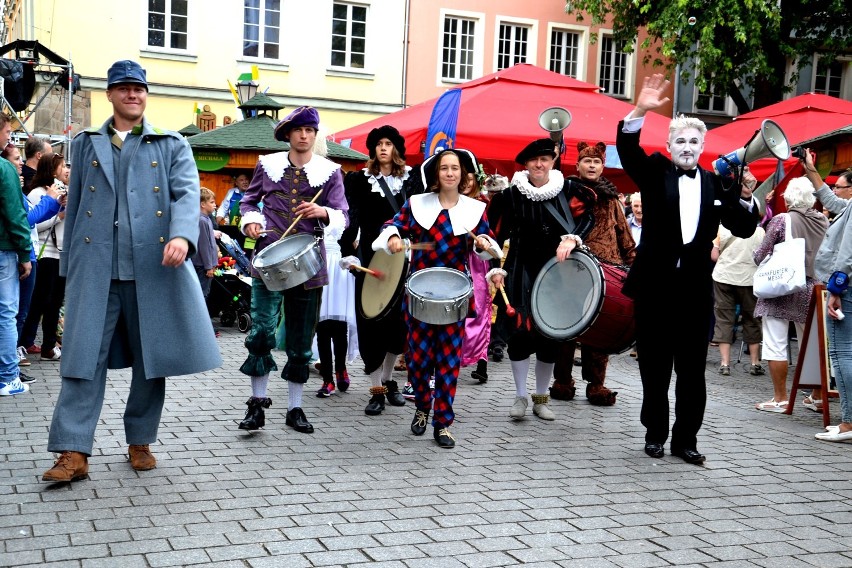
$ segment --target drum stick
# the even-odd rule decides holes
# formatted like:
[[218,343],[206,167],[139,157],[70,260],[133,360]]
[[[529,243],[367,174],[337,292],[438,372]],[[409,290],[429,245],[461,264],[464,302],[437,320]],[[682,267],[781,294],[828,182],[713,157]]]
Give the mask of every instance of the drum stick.
[[510,304],[504,288],[502,284],[497,287],[501,294],[503,298],[504,302],[506,306],[506,312],[507,316],[512,317],[516,314],[516,310]]
[[[484,249],[495,259],[499,258],[497,252],[495,251],[490,247],[486,248],[488,249]],[[477,236],[472,230],[468,230],[468,232],[474,240],[474,242],[476,242]]]
[[[281,238],[285,238],[295,227],[298,222],[302,219],[304,214],[299,214],[293,222],[283,234]],[[315,203],[317,199],[323,191],[322,187],[318,191],[310,201],[311,204]]]
[[411,243],[407,245],[407,248],[414,250],[435,250],[435,242],[423,242],[421,243]]
[[358,265],[352,264],[351,268],[367,273],[380,280],[384,279],[384,274],[383,272],[368,268]]

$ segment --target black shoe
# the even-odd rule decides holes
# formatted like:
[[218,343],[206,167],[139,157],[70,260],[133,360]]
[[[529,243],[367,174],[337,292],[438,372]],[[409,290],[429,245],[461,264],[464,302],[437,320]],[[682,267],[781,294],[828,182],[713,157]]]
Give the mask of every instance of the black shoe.
[[406,401],[399,390],[397,382],[392,380],[389,380],[383,384],[387,390],[386,394],[387,402],[392,406],[404,406]]
[[385,394],[377,394],[373,395],[365,409],[365,414],[372,416],[380,415],[384,411],[385,407],[384,403],[385,401]]
[[455,447],[455,440],[449,431],[448,427],[436,426],[434,430],[434,438],[440,447],[448,449]]
[[472,378],[476,379],[481,383],[485,383],[488,381],[487,366],[487,361],[483,359],[479,359],[477,363],[477,367],[471,374]]
[[504,352],[502,347],[495,346],[492,351],[492,360],[495,362],[501,362],[504,357]]
[[647,455],[653,458],[660,458],[664,456],[664,449],[663,444],[659,443],[646,443],[644,450]]
[[425,433],[428,421],[428,417],[429,413],[424,411],[416,410],[414,418],[411,423],[411,430],[416,436],[420,436]]
[[239,424],[239,429],[246,430],[257,430],[265,426],[265,417],[264,408],[270,408],[272,400],[268,398],[262,398],[252,397],[245,403],[248,407],[245,417]]
[[286,419],[286,425],[287,425],[302,433],[314,433],[314,428],[308,421],[303,410],[299,406],[287,412]]
[[31,384],[35,382],[37,382],[37,378],[26,374],[23,371],[22,373],[19,369],[19,379],[21,383],[26,384]]
[[671,455],[679,457],[688,463],[698,465],[704,463],[707,458],[694,449],[671,449]]

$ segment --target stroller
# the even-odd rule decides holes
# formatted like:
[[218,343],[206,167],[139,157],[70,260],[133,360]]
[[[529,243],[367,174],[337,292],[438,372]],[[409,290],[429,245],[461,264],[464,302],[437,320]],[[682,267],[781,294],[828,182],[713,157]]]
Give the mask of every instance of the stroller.
[[251,291],[251,280],[248,257],[236,241],[229,236],[223,233],[218,243],[222,256],[220,260],[220,273],[213,278],[210,292],[207,298],[207,304],[210,315],[214,317],[218,315],[222,326],[229,327],[236,323],[240,331],[245,333],[251,328],[252,322],[250,313]]

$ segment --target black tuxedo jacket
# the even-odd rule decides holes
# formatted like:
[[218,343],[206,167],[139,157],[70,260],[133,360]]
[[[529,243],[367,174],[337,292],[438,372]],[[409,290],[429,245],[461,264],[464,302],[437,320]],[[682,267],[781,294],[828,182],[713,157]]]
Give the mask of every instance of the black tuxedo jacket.
[[700,298],[712,293],[712,276],[713,264],[710,257],[713,240],[716,236],[720,222],[737,237],[746,238],[752,235],[759,219],[758,207],[754,207],[751,213],[739,202],[740,188],[736,187],[726,191],[719,176],[699,168],[701,183],[701,208],[696,235],[691,243],[682,243],[680,215],[678,176],[676,168],[670,159],[657,152],[649,156],[639,145],[639,133],[623,133],[623,120],[618,126],[616,145],[624,169],[641,191],[643,211],[643,229],[635,260],[631,268],[623,290],[626,295],[635,298],[660,296],[667,283],[672,281],[680,261],[680,282],[688,281]]

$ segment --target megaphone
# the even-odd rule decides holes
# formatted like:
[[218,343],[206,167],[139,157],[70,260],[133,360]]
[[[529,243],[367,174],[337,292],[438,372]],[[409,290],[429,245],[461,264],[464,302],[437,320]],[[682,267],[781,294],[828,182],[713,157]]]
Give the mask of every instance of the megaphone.
[[777,123],[767,119],[762,122],[760,127],[744,147],[723,156],[714,161],[713,168],[716,173],[722,176],[737,174],[739,170],[744,168],[746,164],[765,157],[773,156],[781,161],[790,158],[791,150],[786,135]]
[[560,142],[562,138],[562,132],[570,123],[572,119],[571,114],[568,110],[561,107],[551,107],[541,112],[538,120],[540,127],[549,132],[551,139],[555,142]]

